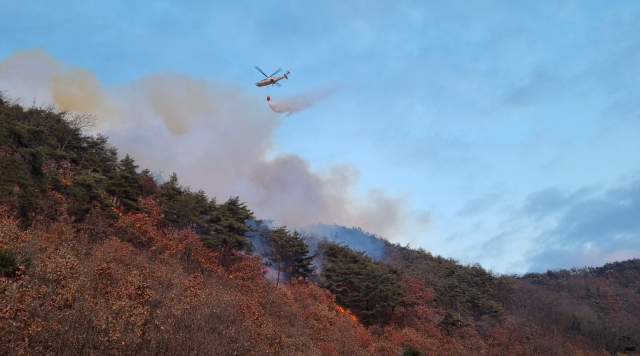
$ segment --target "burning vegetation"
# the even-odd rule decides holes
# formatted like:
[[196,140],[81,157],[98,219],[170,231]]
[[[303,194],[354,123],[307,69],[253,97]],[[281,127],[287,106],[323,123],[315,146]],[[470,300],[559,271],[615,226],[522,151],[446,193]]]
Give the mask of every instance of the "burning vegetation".
[[337,309],[342,313],[350,317],[353,321],[357,323],[358,321],[357,317],[352,314],[347,310],[346,310],[342,307],[338,305],[336,305]]
[[640,262],[632,260],[595,268],[556,271],[522,276],[497,276],[478,266],[463,266],[451,260],[370,237],[379,251],[358,252],[343,244],[309,236],[283,227],[268,227],[236,196],[222,203],[180,185],[176,174],[160,185],[148,170],[141,170],[129,155],[121,159],[103,136],[86,136],[63,112],[15,105],[0,97],[0,307],[0,355],[39,354],[74,355],[98,354],[177,355],[189,354],[244,355],[598,355],[636,352],[640,341]]

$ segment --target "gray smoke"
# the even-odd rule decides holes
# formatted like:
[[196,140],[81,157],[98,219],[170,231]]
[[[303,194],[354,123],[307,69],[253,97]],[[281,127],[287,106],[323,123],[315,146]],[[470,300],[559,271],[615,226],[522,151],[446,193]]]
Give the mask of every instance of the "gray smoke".
[[[54,104],[62,109],[87,113],[96,116],[98,131],[105,134],[122,155],[131,154],[140,166],[151,170],[177,173],[182,184],[201,189],[223,201],[232,196],[240,196],[259,217],[269,217],[277,224],[293,228],[314,224],[320,221],[360,227],[392,239],[397,236],[409,238],[424,230],[428,215],[410,210],[408,197],[391,196],[380,188],[358,193],[358,170],[350,165],[331,166],[321,171],[313,170],[305,159],[296,155],[274,155],[275,138],[280,122],[279,117],[264,107],[262,100],[248,95],[240,87],[226,83],[209,81],[170,71],[152,75],[106,88],[90,70],[73,66],[55,59],[42,49],[15,52],[0,62],[0,90],[5,89],[8,95],[15,98],[34,99],[40,104]],[[331,92],[311,94],[304,100],[295,99],[286,113],[302,110]]]
[[302,228],[302,234],[306,237],[306,241],[309,246],[311,251],[316,251],[318,242],[324,239],[345,245],[356,251],[364,252],[365,255],[370,257],[375,260],[380,261],[384,260],[385,247],[387,244],[384,238],[365,231],[359,227],[348,228],[344,226],[336,225],[330,225],[319,223]]
[[[338,225],[330,225],[319,223],[302,228],[298,230],[309,248],[309,256],[315,256],[313,262],[313,268],[317,274],[323,270],[325,261],[322,253],[319,249],[319,244],[326,241],[336,243],[347,246],[354,250],[362,252],[367,256],[377,261],[383,261],[385,258],[386,247],[388,243],[385,239],[356,227],[350,228]],[[270,242],[267,235],[274,229],[272,221],[258,222],[254,220],[248,220],[244,223],[252,230],[245,234],[250,243],[253,255],[258,255],[262,257],[263,263],[268,268],[265,274],[265,278],[274,282],[277,280],[277,273],[275,267],[270,259]],[[286,279],[287,275],[281,273],[282,280]]]

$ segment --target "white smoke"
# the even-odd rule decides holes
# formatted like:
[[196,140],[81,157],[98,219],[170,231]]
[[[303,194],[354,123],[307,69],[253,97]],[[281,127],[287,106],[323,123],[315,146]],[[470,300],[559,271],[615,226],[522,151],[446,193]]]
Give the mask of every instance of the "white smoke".
[[293,114],[312,107],[320,101],[336,92],[338,89],[333,88],[331,89],[317,90],[317,91],[299,94],[291,97],[286,97],[269,101],[269,105],[274,112],[282,114],[282,113],[286,113],[286,117],[293,115]]
[[[322,222],[360,227],[391,239],[408,231],[422,231],[429,218],[424,214],[416,213],[410,209],[408,198],[391,196],[381,189],[372,190],[362,195],[356,193],[359,173],[355,167],[347,165],[334,166],[320,172],[312,170],[306,160],[296,155],[276,155],[274,159],[268,158],[275,143],[276,132],[281,120],[264,106],[262,100],[249,96],[240,88],[229,84],[207,81],[174,72],[167,72],[148,76],[112,87],[105,87],[91,71],[55,60],[44,50],[17,51],[0,62],[0,90],[6,90],[9,96],[30,101],[34,98],[40,104],[55,104],[62,109],[84,112],[96,116],[99,131],[105,134],[122,155],[131,154],[140,166],[151,170],[177,173],[181,184],[201,189],[222,202],[231,196],[240,196],[259,218],[272,218],[277,225],[287,225],[291,228]],[[314,95],[310,102],[328,96],[328,92]],[[290,114],[297,109],[290,107]]]

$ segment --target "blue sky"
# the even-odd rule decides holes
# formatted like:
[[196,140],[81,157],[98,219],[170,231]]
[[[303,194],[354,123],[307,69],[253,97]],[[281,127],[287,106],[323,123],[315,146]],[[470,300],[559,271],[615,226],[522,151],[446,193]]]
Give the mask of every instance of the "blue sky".
[[640,4],[636,1],[599,2],[589,1],[324,1],[157,1],[153,2],[43,1],[22,2],[1,0],[0,59],[18,51],[41,46],[56,59],[91,70],[105,86],[117,86],[156,72],[169,70],[212,81],[220,81],[242,87],[247,95],[263,102],[267,90],[252,85],[260,79],[255,64],[270,73],[280,66],[293,72],[282,88],[267,89],[273,98],[331,86],[340,90],[314,107],[283,119],[277,130],[273,155],[290,152],[306,159],[313,170],[335,164],[348,163],[360,169],[359,192],[380,186],[393,194],[409,196],[412,209],[430,214],[430,224],[416,237],[393,236],[394,240],[468,263],[477,262],[502,273],[597,264],[640,256],[640,169],[640,35]]

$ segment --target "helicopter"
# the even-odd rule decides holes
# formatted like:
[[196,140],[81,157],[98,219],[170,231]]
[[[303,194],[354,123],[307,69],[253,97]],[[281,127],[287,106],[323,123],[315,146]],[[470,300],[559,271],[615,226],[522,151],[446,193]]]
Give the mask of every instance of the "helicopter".
[[267,76],[258,66],[254,67],[266,77],[266,78],[255,84],[259,87],[271,85],[275,85],[281,88],[281,84],[278,83],[278,81],[284,78],[284,79],[288,79],[288,74],[290,73],[289,69],[282,77],[275,77],[275,75],[281,71],[282,71],[282,68],[280,68],[274,72],[271,76]]

